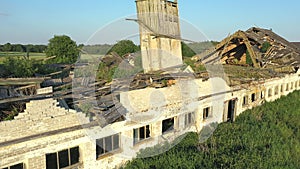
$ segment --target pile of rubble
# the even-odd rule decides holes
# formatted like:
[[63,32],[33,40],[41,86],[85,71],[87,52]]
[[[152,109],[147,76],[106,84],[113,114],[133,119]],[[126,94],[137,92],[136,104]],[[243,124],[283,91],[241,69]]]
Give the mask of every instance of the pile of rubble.
[[194,61],[202,62],[204,64],[224,64],[244,66],[252,66],[258,68],[269,69],[279,73],[290,73],[295,72],[299,69],[300,61],[300,48],[294,43],[289,42],[283,38],[276,34],[270,30],[259,28],[254,27],[246,31],[238,31],[232,35],[226,38],[213,48],[201,54],[194,57],[193,58]]

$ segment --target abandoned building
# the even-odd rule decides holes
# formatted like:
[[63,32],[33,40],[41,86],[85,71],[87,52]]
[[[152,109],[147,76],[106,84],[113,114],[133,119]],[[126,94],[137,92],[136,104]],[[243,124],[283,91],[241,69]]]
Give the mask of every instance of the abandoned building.
[[[252,28],[245,32],[240,31],[224,40],[214,48],[193,58],[196,62],[207,66],[208,71],[196,73],[189,71],[181,70],[182,60],[180,45],[181,41],[178,14],[178,1],[156,0],[137,0],[138,19],[134,20],[140,25],[141,37],[142,58],[144,73],[139,73],[127,83],[129,79],[117,79],[109,83],[103,82],[79,83],[83,85],[73,89],[73,96],[79,98],[75,102],[81,102],[96,99],[92,111],[93,117],[58,103],[69,95],[71,91],[62,91],[60,96],[51,88],[39,89],[26,105],[26,109],[12,120],[0,122],[0,169],[34,169],[77,168],[81,169],[114,168],[122,165],[136,156],[141,149],[172,141],[176,138],[188,132],[200,132],[204,127],[213,123],[232,122],[244,111],[267,102],[273,101],[294,91],[300,89],[299,48],[280,37],[269,30],[258,28]],[[220,65],[224,70],[226,77],[216,74],[209,76],[209,69]],[[97,91],[92,92],[86,88],[90,85]],[[153,13],[152,19],[147,18],[147,13]],[[73,81],[80,80],[84,80],[74,78]]]

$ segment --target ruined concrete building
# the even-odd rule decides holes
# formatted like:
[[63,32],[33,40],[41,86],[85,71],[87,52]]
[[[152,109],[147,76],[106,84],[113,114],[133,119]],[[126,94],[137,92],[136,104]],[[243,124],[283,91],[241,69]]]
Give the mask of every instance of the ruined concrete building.
[[[81,112],[58,106],[57,98],[65,98],[56,94],[50,98],[32,100],[26,104],[26,109],[12,120],[0,122],[0,168],[9,169],[53,169],[58,168],[79,169],[114,168],[124,164],[136,156],[141,149],[172,141],[176,138],[188,132],[199,132],[205,127],[214,123],[231,122],[244,111],[269,101],[273,101],[294,91],[300,89],[300,77],[298,48],[268,30],[253,28],[245,32],[240,31],[222,42],[213,49],[193,58],[199,62],[213,68],[221,64],[228,78],[219,75],[209,76],[210,71],[199,74],[188,73],[179,71],[171,73],[160,71],[151,74],[151,70],[159,70],[181,64],[180,38],[178,17],[177,2],[162,0],[137,0],[138,20],[141,31],[141,46],[144,51],[143,56],[143,66],[146,73],[138,74],[133,78],[130,84],[123,84],[121,79],[117,79],[111,83],[99,82],[93,84],[96,92],[88,90],[85,86],[72,91],[74,97],[82,97],[85,101],[90,99],[87,93],[92,93],[97,99],[92,118]],[[169,26],[159,30],[160,22],[164,22]],[[148,18],[143,14],[148,12],[155,13]],[[178,58],[175,62],[165,63],[170,59]],[[70,93],[70,91],[63,91],[59,93]]]

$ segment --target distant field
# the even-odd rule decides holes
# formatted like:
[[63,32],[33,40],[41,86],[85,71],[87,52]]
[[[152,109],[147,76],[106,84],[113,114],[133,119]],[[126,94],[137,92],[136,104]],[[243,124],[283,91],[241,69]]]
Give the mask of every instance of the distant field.
[[[24,52],[0,52],[0,63],[1,63],[6,59],[4,58],[11,57],[17,57],[26,56],[26,53]],[[29,58],[32,59],[38,60],[46,58],[46,57],[45,53],[29,53]]]
[[[4,58],[11,57],[19,57],[26,56],[26,53],[24,52],[0,52],[0,64],[6,59]],[[104,55],[90,54],[81,54],[82,61],[83,60],[91,60],[89,61],[96,59],[97,57],[97,60]],[[39,60],[44,59],[46,58],[46,54],[44,53],[29,53],[29,58],[32,59]]]
[[100,55],[94,54],[81,54],[81,59],[84,60],[89,60],[89,61],[97,59],[95,60],[97,60],[101,58],[102,57],[104,56],[102,55],[98,54]]

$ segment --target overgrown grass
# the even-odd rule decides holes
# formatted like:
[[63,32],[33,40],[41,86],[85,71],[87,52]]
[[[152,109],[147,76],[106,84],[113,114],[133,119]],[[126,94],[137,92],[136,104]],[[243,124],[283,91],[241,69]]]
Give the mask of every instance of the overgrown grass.
[[[299,168],[300,164],[300,104],[299,100],[300,96],[300,90],[271,103],[267,103],[259,107],[247,111],[240,115],[234,123],[224,123],[219,125],[213,136],[204,143],[199,143],[199,138],[197,133],[190,133],[177,145],[166,152],[158,156],[141,159],[135,159],[122,168],[130,169],[134,168],[138,169],[143,168],[232,168],[236,169],[243,168],[259,168],[263,169],[268,168],[284,168],[288,169],[295,168]],[[159,151],[160,147],[144,149],[142,152]]]

